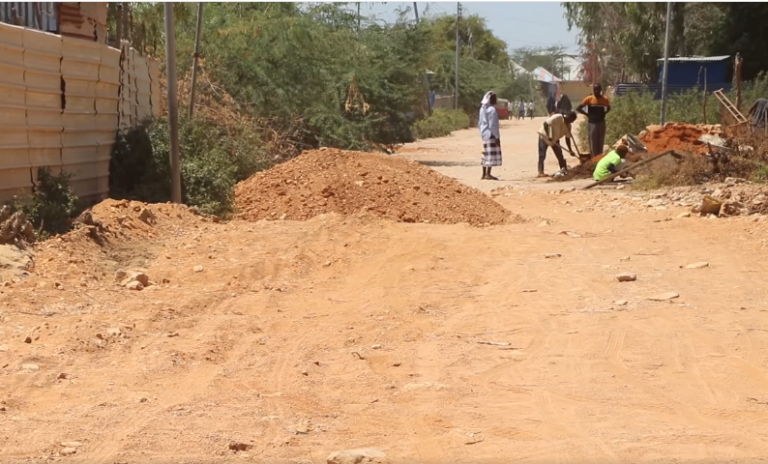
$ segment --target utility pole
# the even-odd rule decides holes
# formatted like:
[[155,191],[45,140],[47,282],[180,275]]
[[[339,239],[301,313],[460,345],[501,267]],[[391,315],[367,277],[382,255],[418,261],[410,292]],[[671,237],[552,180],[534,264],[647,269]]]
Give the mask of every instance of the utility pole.
[[201,33],[202,25],[204,3],[199,1],[198,5],[196,37],[195,42],[195,48],[193,56],[193,62],[191,86],[190,98],[188,111],[189,113],[189,117],[192,118],[194,113],[195,96],[197,75],[198,62],[200,50]]
[[455,32],[456,36],[455,65],[455,86],[454,90],[455,96],[455,109],[459,110],[459,69],[460,47],[460,37],[459,30],[461,18],[462,11],[462,7],[460,1],[457,5],[456,30]]
[[419,16],[417,2],[413,2],[415,15],[415,19],[417,24],[419,23]]
[[672,6],[672,2],[668,2],[667,4],[665,40],[664,57],[662,83],[662,97],[660,115],[660,123],[663,127],[665,123],[666,111],[667,95],[668,73],[669,48],[670,42],[670,29]]
[[361,2],[357,2],[357,31],[358,35],[360,31],[361,19],[360,12]]
[[173,2],[164,2],[164,8],[165,18],[166,52],[167,94],[169,121],[170,139],[170,160],[172,175],[171,201],[177,203],[181,203],[181,185],[180,166],[179,143],[177,85],[176,70],[176,57],[173,6]]

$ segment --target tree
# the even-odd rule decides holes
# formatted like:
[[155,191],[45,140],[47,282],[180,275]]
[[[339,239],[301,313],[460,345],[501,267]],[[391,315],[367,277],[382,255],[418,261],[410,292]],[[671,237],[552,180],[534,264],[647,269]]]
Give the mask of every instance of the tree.
[[742,78],[746,80],[753,80],[763,71],[768,70],[768,56],[764,49],[768,35],[765,25],[768,20],[768,4],[762,2],[758,3],[716,3],[716,7],[720,10],[720,14],[710,13],[715,18],[714,32],[706,50],[713,55],[729,55],[734,56],[738,51],[744,59],[742,71]]

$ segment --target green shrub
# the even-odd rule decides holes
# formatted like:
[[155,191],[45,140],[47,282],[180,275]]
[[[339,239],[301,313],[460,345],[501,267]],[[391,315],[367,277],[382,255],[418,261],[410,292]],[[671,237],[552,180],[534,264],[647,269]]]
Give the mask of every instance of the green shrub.
[[60,234],[68,232],[71,228],[71,220],[77,215],[81,208],[78,198],[73,192],[70,185],[71,174],[63,172],[57,175],[52,174],[48,168],[39,168],[38,173],[38,181],[31,196],[16,197],[12,206],[13,210],[23,212],[42,238],[51,234]]
[[[225,215],[233,211],[233,189],[236,183],[271,165],[266,148],[253,128],[245,124],[222,126],[208,120],[180,118],[179,136],[182,188],[182,200],[186,204],[198,207],[205,214]],[[113,150],[110,171],[110,193],[113,198],[127,198],[153,203],[169,201],[171,189],[170,149],[168,124],[166,118],[155,121],[148,121],[138,127],[118,136]]]
[[413,131],[415,136],[420,139],[439,137],[445,136],[456,130],[465,129],[469,127],[470,123],[470,119],[468,115],[460,110],[456,110],[436,109],[432,115],[418,121],[414,124]]

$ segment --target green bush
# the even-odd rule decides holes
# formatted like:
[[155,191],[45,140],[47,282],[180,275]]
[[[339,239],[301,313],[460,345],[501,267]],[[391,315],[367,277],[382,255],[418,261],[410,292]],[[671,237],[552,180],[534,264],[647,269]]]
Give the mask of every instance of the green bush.
[[[207,120],[181,118],[179,132],[182,187],[182,200],[186,204],[198,207],[205,214],[225,215],[233,211],[233,189],[236,183],[245,179],[256,172],[270,166],[267,151],[258,134],[247,124],[226,127]],[[127,198],[153,203],[170,201],[171,190],[170,147],[168,124],[166,118],[155,121],[148,121],[138,127],[118,136],[113,150],[110,171],[110,193],[113,198]]]
[[12,209],[16,211],[22,211],[38,232],[38,235],[60,234],[68,232],[71,228],[71,221],[81,209],[78,197],[74,194],[70,185],[71,174],[63,172],[57,175],[52,174],[48,168],[39,168],[38,173],[38,181],[31,196],[15,197]]
[[414,134],[417,138],[422,139],[445,136],[456,130],[465,129],[469,127],[470,123],[470,118],[465,112],[458,110],[436,109],[432,115],[418,121],[414,124],[413,129]]

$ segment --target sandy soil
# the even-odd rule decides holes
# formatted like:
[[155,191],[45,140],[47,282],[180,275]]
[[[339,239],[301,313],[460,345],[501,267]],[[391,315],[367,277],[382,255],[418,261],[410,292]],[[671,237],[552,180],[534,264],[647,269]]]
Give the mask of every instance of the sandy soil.
[[[528,180],[536,165],[534,125],[513,121],[504,127],[505,182],[480,184],[476,131],[465,131],[445,139],[415,143],[406,156],[432,162],[436,169],[485,190],[507,183],[514,188],[493,194],[498,202],[528,222],[480,228],[463,225],[407,224],[360,216],[323,215],[304,222],[285,221],[217,223],[168,206],[150,206],[156,218],[151,226],[136,220],[141,206],[106,209],[93,217],[107,224],[102,246],[87,237],[87,230],[45,243],[36,250],[33,274],[0,287],[0,448],[3,462],[142,463],[323,463],[331,451],[361,447],[381,448],[391,463],[757,462],[768,453],[766,410],[768,406],[768,306],[766,300],[765,223],[752,217],[727,219],[677,218],[683,208],[644,208],[621,192],[550,192],[554,184]],[[153,283],[140,292],[114,284],[114,271],[142,269]],[[659,302],[648,298],[672,291],[680,297]],[[618,283],[618,273],[635,273],[637,281]],[[708,268],[680,268],[704,260]]]

